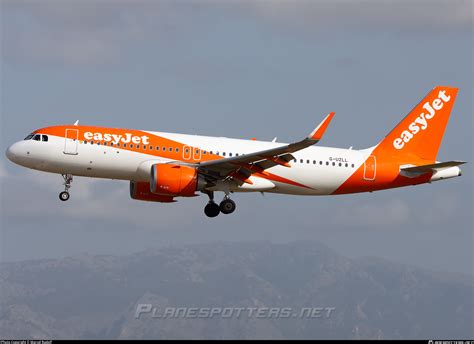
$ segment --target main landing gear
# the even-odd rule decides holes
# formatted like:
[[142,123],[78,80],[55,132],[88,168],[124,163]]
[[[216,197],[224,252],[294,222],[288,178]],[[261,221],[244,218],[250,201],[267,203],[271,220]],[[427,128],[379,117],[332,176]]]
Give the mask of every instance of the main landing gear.
[[224,199],[220,204],[219,206],[220,210],[223,214],[230,214],[234,212],[236,208],[236,205],[234,201],[229,198],[230,197],[226,195]]
[[64,202],[64,201],[68,201],[70,197],[69,190],[71,187],[72,182],[73,180],[73,176],[69,174],[62,174],[62,176],[64,180],[65,191],[61,192],[59,195],[59,199]]
[[212,218],[218,216],[221,212],[224,214],[230,214],[234,212],[236,208],[236,206],[235,202],[231,200],[228,194],[227,194],[219,205],[218,204],[214,202],[214,192],[210,191],[211,192],[206,192],[209,197],[209,201],[207,205],[205,206],[204,211],[207,216]]

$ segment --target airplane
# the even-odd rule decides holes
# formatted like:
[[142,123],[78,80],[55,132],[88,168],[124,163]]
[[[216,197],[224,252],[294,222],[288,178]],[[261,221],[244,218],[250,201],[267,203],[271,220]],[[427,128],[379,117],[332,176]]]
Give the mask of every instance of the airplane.
[[[335,195],[368,192],[421,184],[461,176],[462,172],[460,168],[464,161],[438,162],[436,158],[458,91],[457,87],[437,86],[431,90],[393,130],[375,146],[360,150],[314,146],[321,140],[335,113],[330,113],[308,136],[299,141],[289,144],[276,142],[276,137],[272,142],[158,132],[78,125],[78,121],[71,125],[52,126],[36,130],[22,140],[11,145],[6,152],[8,159],[17,164],[28,168],[63,175],[64,189],[59,196],[61,201],[69,201],[73,176],[77,176],[130,181],[130,197],[136,200],[166,203],[176,202],[176,198],[199,196],[198,192],[208,195],[209,201],[203,210],[208,217],[234,213],[236,205],[229,195],[235,192],[254,192],[296,195]],[[218,205],[214,200],[214,192],[224,192],[224,198]]]

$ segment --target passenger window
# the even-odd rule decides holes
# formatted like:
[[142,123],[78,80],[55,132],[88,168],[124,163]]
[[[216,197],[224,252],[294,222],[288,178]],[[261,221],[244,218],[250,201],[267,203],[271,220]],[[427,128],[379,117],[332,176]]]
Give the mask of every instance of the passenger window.
[[226,154],[227,153],[223,152],[223,156],[226,156]]
[[106,146],[107,146],[107,142],[104,142],[103,145]]
[[160,147],[158,146],[156,146],[156,150],[160,150]]
[[147,146],[144,145],[143,148],[145,151],[147,148]]
[[178,148],[175,149],[176,153],[178,153],[180,149]]
[[313,164],[316,164],[316,160],[313,160]]
[[239,156],[239,153],[236,153],[236,156]]
[[169,147],[169,152],[172,152],[173,150],[173,148],[171,147]]
[[95,143],[92,141],[90,141],[90,144],[93,145]]
[[347,162],[345,165],[346,169],[348,166]]
[[162,149],[162,151],[166,151],[166,147],[163,146]]
[[138,145],[137,144],[136,149],[140,149],[140,145]]
[[332,166],[335,166],[335,162],[334,163],[333,161]]
[[123,146],[125,148],[127,148],[127,144],[124,143]]
[[327,167],[329,164],[329,162],[327,160],[326,163]]
[[307,160],[307,164],[311,163],[310,162],[310,160]]
[[339,163],[339,167],[343,166],[342,165],[342,163]]
[[303,159],[300,159],[300,163],[303,163]]
[[354,164],[352,164],[351,167],[354,168]]

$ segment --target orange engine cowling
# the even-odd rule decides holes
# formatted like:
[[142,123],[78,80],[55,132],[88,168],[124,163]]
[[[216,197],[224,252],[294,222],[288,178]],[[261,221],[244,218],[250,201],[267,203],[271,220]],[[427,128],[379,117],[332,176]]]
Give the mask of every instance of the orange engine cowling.
[[205,180],[200,176],[195,168],[172,164],[154,164],[151,169],[151,173],[150,190],[152,193],[160,195],[189,197],[196,196],[195,191],[202,190],[205,186]]
[[167,203],[176,202],[172,196],[159,195],[151,193],[150,188],[150,183],[146,182],[140,182],[130,181],[130,195],[132,199],[144,201],[157,202]]

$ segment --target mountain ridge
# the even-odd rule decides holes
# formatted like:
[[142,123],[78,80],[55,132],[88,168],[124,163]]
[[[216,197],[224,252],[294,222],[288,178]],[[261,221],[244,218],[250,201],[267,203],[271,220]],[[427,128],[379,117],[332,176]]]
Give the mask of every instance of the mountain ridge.
[[[334,339],[357,338],[381,339],[428,338],[465,338],[473,336],[473,282],[470,276],[454,273],[439,273],[374,257],[367,257],[351,259],[336,253],[325,245],[315,242],[298,242],[286,244],[273,244],[266,242],[223,243],[223,242],[151,249],[123,256],[105,255],[83,255],[58,259],[0,263],[0,333],[3,338],[37,338],[66,339],[71,338],[150,339],[159,338],[238,339],[265,338]],[[138,320],[135,315],[138,305],[146,303],[158,308],[175,307],[227,307],[288,308],[299,310],[306,308],[335,308],[329,318],[279,318],[231,317],[157,319],[145,313]]]

